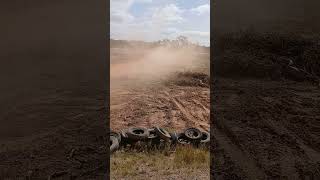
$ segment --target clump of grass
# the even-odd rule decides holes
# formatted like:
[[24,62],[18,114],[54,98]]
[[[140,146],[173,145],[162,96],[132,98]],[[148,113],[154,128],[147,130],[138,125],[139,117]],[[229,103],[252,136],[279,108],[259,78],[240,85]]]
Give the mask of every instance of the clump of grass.
[[198,149],[188,146],[184,146],[186,147],[178,147],[176,150],[175,156],[174,159],[174,163],[179,166],[199,167],[209,166],[210,162],[210,156],[208,152],[208,150],[200,148]]
[[141,154],[139,153],[135,154],[135,155],[128,153],[118,154],[120,153],[115,153],[111,158],[111,172],[114,174],[120,174],[121,176],[134,175],[136,174],[135,168],[134,168],[139,160],[145,158],[141,158]]

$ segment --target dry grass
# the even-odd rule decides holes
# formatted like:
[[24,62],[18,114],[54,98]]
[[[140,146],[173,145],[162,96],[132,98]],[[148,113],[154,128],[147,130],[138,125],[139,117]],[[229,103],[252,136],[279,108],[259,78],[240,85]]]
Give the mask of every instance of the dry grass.
[[177,167],[189,167],[200,168],[207,165],[208,167],[210,163],[209,151],[202,149],[196,149],[192,147],[188,146],[184,146],[186,147],[178,147],[176,150],[174,158],[174,162]]
[[111,156],[111,179],[138,179],[144,177],[159,177],[168,177],[178,179],[186,175],[204,177],[201,179],[209,179],[210,159],[210,155],[208,150],[204,149],[196,149],[192,147],[177,147],[176,152],[171,152],[168,150],[145,152],[133,152],[121,151],[117,152]]

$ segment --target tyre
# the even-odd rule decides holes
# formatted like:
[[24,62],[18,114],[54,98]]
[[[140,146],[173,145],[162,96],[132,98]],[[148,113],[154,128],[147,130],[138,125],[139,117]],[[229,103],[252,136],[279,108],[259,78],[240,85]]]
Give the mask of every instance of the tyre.
[[210,142],[210,134],[207,132],[202,132],[202,136],[200,142],[200,143],[205,144]]
[[177,145],[178,141],[178,137],[176,132],[172,132],[171,134],[170,132],[171,140],[170,138],[171,142],[171,147],[175,147]]
[[121,141],[120,145],[122,146],[126,146],[126,145],[131,143],[133,141],[129,141],[131,140],[129,139],[126,131],[125,130],[121,130],[119,134],[121,135]]
[[112,153],[116,151],[119,147],[119,143],[117,137],[116,137],[112,135],[110,135],[110,153]]
[[127,134],[125,130],[121,130],[120,133],[122,139],[127,139],[128,138]]
[[149,133],[148,139],[155,139],[159,137],[155,129],[156,128],[150,128],[152,129],[148,129]]
[[176,143],[177,141],[177,133],[175,132],[171,132],[173,133],[170,133],[171,138],[170,138],[172,142],[172,143]]
[[159,127],[155,127],[155,130],[158,136],[162,139],[166,141],[170,141],[171,137],[170,133],[166,130],[163,128]]
[[119,145],[121,142],[121,134],[117,132],[111,131],[110,134],[110,136],[114,136],[118,139]]
[[126,133],[129,139],[132,140],[144,140],[148,139],[149,135],[149,133],[148,129],[144,128],[136,127],[132,127],[134,128],[129,128],[127,133]]
[[188,139],[187,138],[184,133],[178,133],[177,136],[177,142],[180,144],[184,145],[191,144],[190,140]]
[[199,129],[195,128],[189,128],[185,130],[184,133],[184,134],[189,140],[194,141],[200,141],[201,137],[202,137],[202,133]]

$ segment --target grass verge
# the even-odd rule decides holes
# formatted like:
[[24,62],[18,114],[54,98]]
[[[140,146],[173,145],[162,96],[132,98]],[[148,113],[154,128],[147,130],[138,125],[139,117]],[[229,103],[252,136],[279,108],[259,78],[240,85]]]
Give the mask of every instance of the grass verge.
[[179,179],[184,179],[187,177],[197,177],[197,179],[209,179],[210,161],[210,154],[208,150],[200,148],[200,150],[192,147],[185,146],[181,147],[177,147],[173,153],[168,150],[161,151],[157,150],[148,152],[135,152],[121,151],[117,152],[111,156],[111,179],[140,179],[144,177],[149,177],[152,179],[166,179],[170,178]]

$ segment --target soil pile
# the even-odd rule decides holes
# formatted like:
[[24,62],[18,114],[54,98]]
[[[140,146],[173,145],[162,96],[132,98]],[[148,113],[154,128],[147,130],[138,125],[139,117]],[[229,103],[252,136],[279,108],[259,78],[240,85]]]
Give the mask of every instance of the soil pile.
[[[318,58],[314,52],[319,50],[314,49],[317,45],[315,40],[290,36],[281,36],[273,34],[263,35],[248,33],[243,34],[239,33],[234,35],[226,36],[219,43],[214,61],[214,71],[216,75],[211,83],[211,94],[213,105],[211,111],[211,132],[213,132],[213,161],[212,175],[216,178],[229,179],[320,179],[320,173],[320,136],[319,132],[320,122],[320,94],[318,86],[303,78],[299,81],[293,81],[295,76],[287,76],[286,71],[282,71],[280,59],[290,59],[297,68],[302,69],[315,76],[319,73],[315,60]],[[308,69],[308,63],[312,64],[313,70]],[[273,76],[279,69],[278,78]]]
[[[214,70],[215,75],[227,77],[249,77],[260,78],[279,79],[284,78],[303,81],[303,80],[310,79],[317,81],[320,75],[320,59],[319,55],[320,51],[319,45],[320,39],[316,37],[305,37],[292,34],[264,33],[259,33],[251,31],[243,31],[245,32],[240,32],[221,35],[216,40],[214,64]],[[291,69],[299,69],[291,73]],[[296,77],[301,76],[301,79]]]

